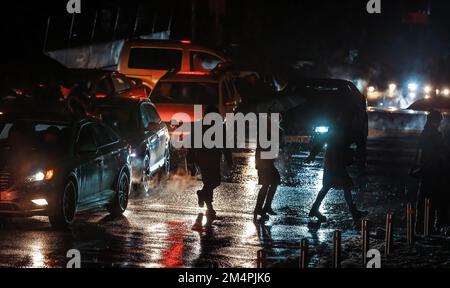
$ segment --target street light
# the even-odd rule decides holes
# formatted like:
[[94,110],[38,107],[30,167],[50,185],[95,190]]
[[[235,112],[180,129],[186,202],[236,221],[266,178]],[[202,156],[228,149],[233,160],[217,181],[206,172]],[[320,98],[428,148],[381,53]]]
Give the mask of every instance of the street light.
[[408,89],[413,92],[417,90],[418,86],[418,84],[414,82],[410,82],[408,85]]

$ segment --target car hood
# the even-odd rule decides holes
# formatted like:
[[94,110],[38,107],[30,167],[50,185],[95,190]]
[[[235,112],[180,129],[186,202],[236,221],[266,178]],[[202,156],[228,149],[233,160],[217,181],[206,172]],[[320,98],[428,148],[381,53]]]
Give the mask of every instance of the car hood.
[[49,169],[54,169],[58,167],[67,161],[66,157],[40,151],[30,150],[24,150],[16,151],[8,149],[0,149],[0,171],[10,173],[15,175],[17,179],[24,179],[32,174]]

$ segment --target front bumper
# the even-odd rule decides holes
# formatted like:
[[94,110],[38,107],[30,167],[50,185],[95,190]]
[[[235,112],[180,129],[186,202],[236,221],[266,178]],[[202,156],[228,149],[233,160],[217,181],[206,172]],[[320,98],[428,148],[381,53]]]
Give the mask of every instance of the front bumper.
[[[56,203],[54,189],[53,185],[31,185],[24,187],[13,187],[5,191],[0,191],[0,215],[5,216],[22,216],[26,217],[37,216],[50,216],[52,209]],[[47,205],[39,206],[31,201],[44,198],[47,202]]]

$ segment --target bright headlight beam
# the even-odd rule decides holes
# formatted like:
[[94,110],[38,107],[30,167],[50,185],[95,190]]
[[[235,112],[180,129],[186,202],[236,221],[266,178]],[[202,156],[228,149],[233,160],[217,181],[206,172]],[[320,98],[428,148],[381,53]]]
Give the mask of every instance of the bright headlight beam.
[[46,206],[48,205],[48,201],[47,203],[46,199],[34,199],[36,200],[32,200],[31,202],[38,206]]
[[325,126],[319,126],[315,128],[315,133],[323,134],[328,133],[329,129],[329,127]]
[[415,91],[418,89],[418,84],[414,82],[410,82],[408,85],[408,88],[409,90],[414,92]]

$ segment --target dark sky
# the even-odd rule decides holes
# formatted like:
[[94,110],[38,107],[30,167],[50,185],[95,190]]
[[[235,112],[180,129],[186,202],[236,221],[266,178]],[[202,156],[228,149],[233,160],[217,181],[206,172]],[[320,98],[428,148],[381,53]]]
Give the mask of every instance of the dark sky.
[[[379,66],[395,75],[405,70],[423,72],[433,66],[439,75],[447,73],[450,42],[450,12],[448,0],[382,0],[382,15],[371,15],[366,12],[367,0],[284,0],[273,1],[251,0],[167,0],[163,1],[115,0],[82,0],[82,15],[76,16],[71,45],[74,46],[91,42],[93,23],[97,12],[97,24],[93,40],[96,42],[165,30],[171,20],[172,36],[176,39],[189,39],[194,29],[196,42],[221,48],[237,47],[242,58],[273,62],[290,62],[305,58],[319,59],[324,65],[343,64],[350,50],[358,50],[355,66]],[[65,10],[66,0],[50,0],[30,1],[17,0],[2,2],[1,16],[2,38],[8,40],[13,51],[28,50],[38,51],[42,49],[47,20],[51,16],[47,48],[68,47],[69,30],[71,18]],[[427,25],[406,24],[403,20],[409,12],[429,13]],[[192,1],[195,1],[195,26],[192,30]],[[225,3],[223,8],[213,9],[213,1]],[[445,68],[436,67],[436,63],[446,63]],[[139,25],[135,31],[136,14],[139,19]],[[116,32],[113,31],[120,10]],[[217,19],[214,11],[220,11]]]

